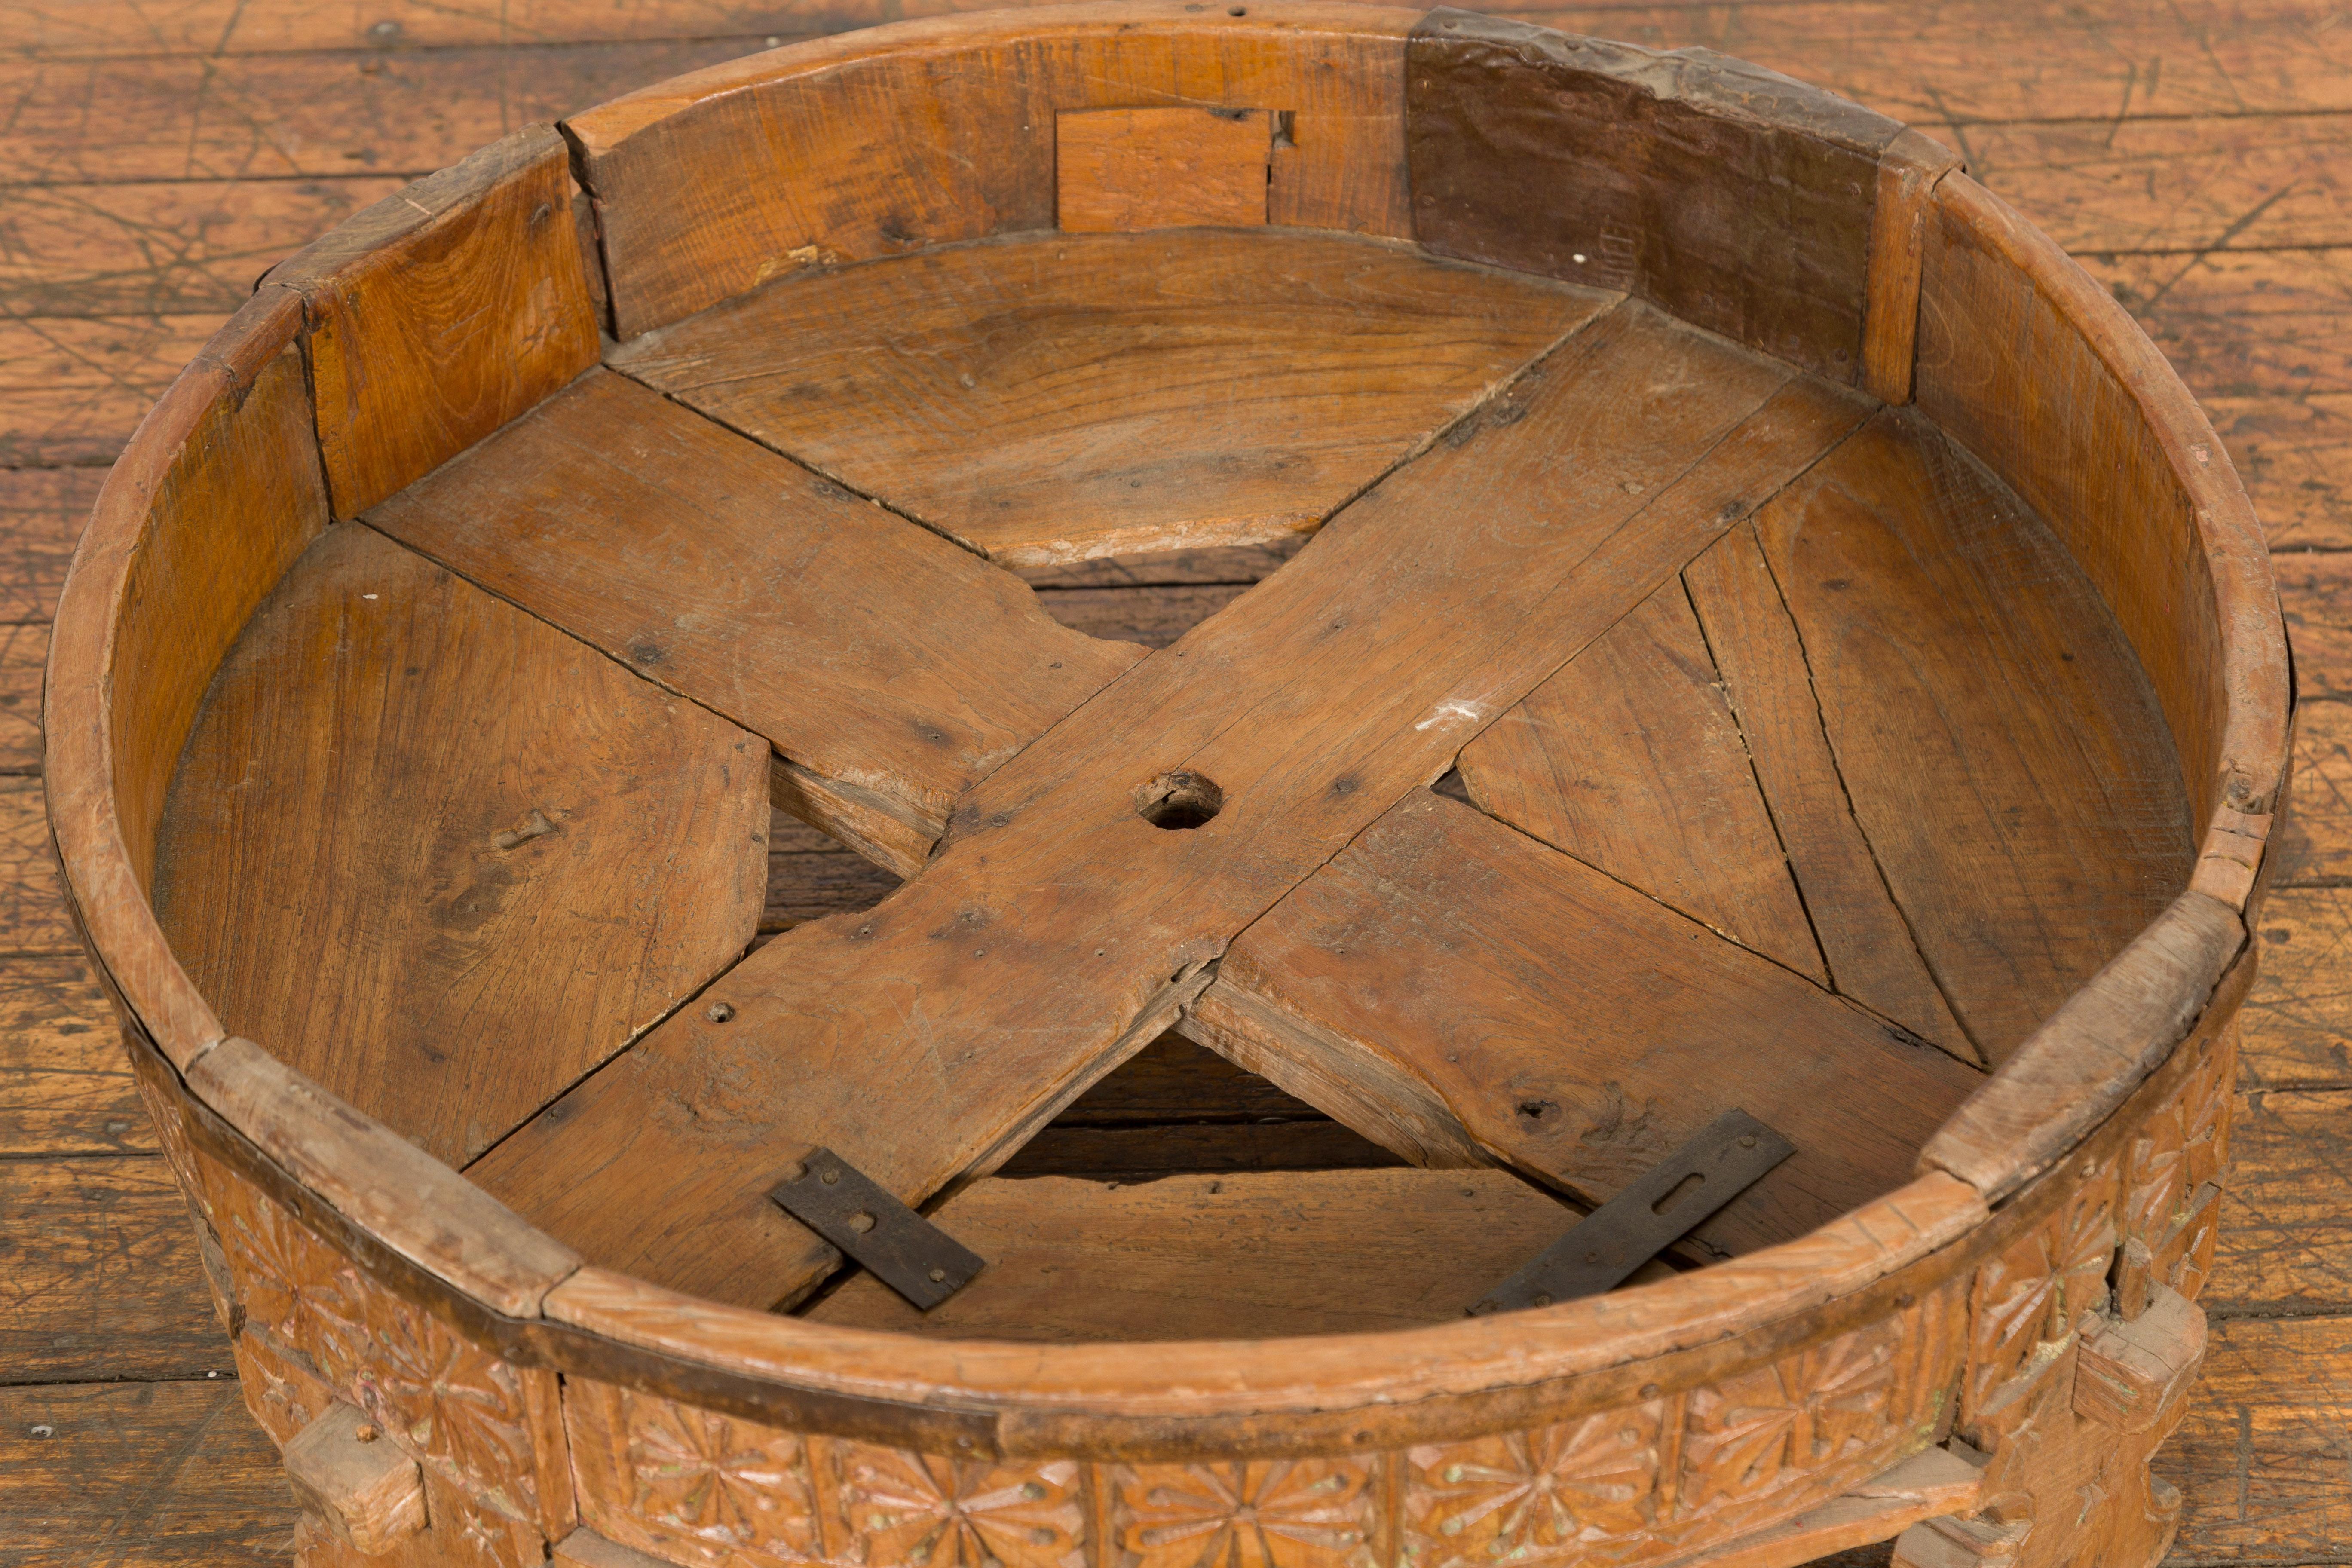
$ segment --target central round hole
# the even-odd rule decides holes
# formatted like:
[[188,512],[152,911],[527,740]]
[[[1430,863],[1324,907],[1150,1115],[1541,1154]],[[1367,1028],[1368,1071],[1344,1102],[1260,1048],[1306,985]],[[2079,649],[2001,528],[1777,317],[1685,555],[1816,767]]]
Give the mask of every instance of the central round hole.
[[1207,776],[1186,769],[1159,774],[1137,788],[1133,796],[1138,814],[1155,827],[1172,830],[1195,828],[1215,818],[1223,803],[1223,791]]

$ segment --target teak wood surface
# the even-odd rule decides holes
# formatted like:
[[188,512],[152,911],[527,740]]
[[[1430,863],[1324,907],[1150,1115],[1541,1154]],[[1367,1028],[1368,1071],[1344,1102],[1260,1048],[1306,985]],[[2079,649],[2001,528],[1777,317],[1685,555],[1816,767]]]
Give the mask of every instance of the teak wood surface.
[[[2247,1020],[2236,1161],[2208,1306],[2217,1313],[2205,1391],[2163,1463],[2188,1489],[2184,1561],[2340,1561],[2345,1500],[2326,1459],[2343,1318],[2341,1220],[2327,1193],[2343,1033],[2322,977],[2341,940],[2329,901],[2347,840],[2334,799],[2344,748],[2327,699],[2352,686],[2328,661],[2343,623],[2329,563],[2346,528],[2336,484],[2340,320],[2327,299],[2340,217],[2308,193],[2335,185],[2339,37],[2291,9],[2252,18],[2051,17],[1958,8],[1897,20],[1874,6],[1543,13],[1542,21],[1656,43],[1706,42],[1840,88],[1960,146],[1979,175],[2077,248],[2149,325],[2211,408],[2279,545],[2303,550],[2280,572],[2303,658],[2300,816],[2273,857],[2262,977]],[[530,94],[551,114],[810,25],[772,9],[642,6],[589,16],[546,5],[489,21],[462,8],[387,8],[388,31],[321,23],[314,7],[257,8],[162,22],[112,5],[18,8],[27,117],[10,128],[38,175],[10,196],[56,243],[16,268],[7,440],[22,466],[0,476],[19,542],[17,633],[36,646],[63,570],[61,554],[129,423],[262,264],[392,182],[360,168],[421,173],[494,138]],[[42,1217],[20,1252],[33,1282],[5,1331],[29,1370],[7,1394],[16,1540],[34,1560],[148,1562],[282,1551],[291,1512],[276,1489],[274,1452],[239,1426],[211,1321],[176,1195],[153,1177],[152,1146],[43,864],[32,749],[24,749],[20,831],[6,1121],[18,1212]],[[1238,555],[1040,581],[1038,602],[1055,618],[1157,647],[1266,567]],[[889,879],[777,819],[766,931],[872,902]],[[1193,1112],[1132,1071],[1104,1080],[1048,1131],[1110,1137]],[[170,251],[131,274],[98,260],[119,231],[169,238]],[[1258,1088],[1255,1124],[1314,1128],[1314,1112]],[[198,115],[183,83],[233,81],[237,115]],[[1982,1042],[1904,1022],[1963,1060]],[[1685,911],[1744,942],[1723,910]],[[1759,517],[1750,549],[1785,550]],[[1139,1068],[1179,1053],[1170,1043],[1134,1059]],[[888,798],[863,808],[898,820]]]

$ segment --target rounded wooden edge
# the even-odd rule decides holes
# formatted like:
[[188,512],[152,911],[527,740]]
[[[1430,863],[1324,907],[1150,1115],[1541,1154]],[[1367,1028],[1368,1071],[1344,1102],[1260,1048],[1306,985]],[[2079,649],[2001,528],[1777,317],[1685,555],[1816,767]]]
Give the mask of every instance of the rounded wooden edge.
[[[1992,1213],[1976,1186],[1937,1170],[1807,1237],[1669,1282],[1524,1313],[1389,1333],[1272,1342],[1066,1346],[925,1341],[804,1322],[701,1301],[591,1267],[570,1271],[536,1300],[489,1300],[438,1252],[435,1196],[482,1195],[453,1170],[428,1160],[403,1202],[362,1214],[318,1192],[314,1151],[349,1134],[401,1142],[390,1131],[289,1072],[289,1111],[268,1119],[215,1087],[215,1114],[365,1240],[406,1261],[477,1319],[509,1321],[527,1345],[529,1318],[730,1376],[901,1408],[1081,1409],[1079,1419],[1217,1420],[1308,1412],[1330,1415],[1444,1397],[1485,1401],[1554,1381],[1587,1378],[1741,1337],[1864,1295],[1880,1279],[1944,1256],[1957,1271]],[[221,1026],[165,945],[123,835],[112,791],[111,663],[128,583],[159,486],[197,426],[299,325],[291,297],[262,294],[225,328],[143,421],[105,488],[64,588],[47,686],[52,822],[78,918],[127,1008],[183,1074],[223,1042]],[[2045,237],[1969,181],[1960,197],[1999,218],[1989,231],[2063,310],[2074,315],[2147,416],[2198,510],[2216,574],[2232,674],[2225,752],[2235,763],[2231,801],[2268,810],[2284,764],[2284,663],[2274,595],[2251,508],[2200,410],[2133,321]],[[1089,5],[905,25],[699,73],[616,101],[604,122],[617,136],[720,92],[931,38],[966,38],[1027,30],[1040,15],[1093,29],[1128,24],[1134,10]],[[501,1209],[478,1264],[525,1275],[556,1244]],[[1323,5],[1299,8],[1360,33],[1367,20],[1419,15]],[[2027,1185],[2013,1207],[2054,1184]]]
[[2223,445],[2178,374],[2122,305],[2046,234],[1965,173],[1956,171],[1937,184],[1934,199],[2026,277],[2059,313],[2080,330],[2086,344],[2135,402],[2162,449],[2174,479],[2191,501],[2206,563],[2212,573],[2223,665],[2220,808],[2205,828],[2200,853],[2212,849],[2217,832],[2264,838],[2286,770],[2291,683],[2284,626],[2265,541],[2252,507]]

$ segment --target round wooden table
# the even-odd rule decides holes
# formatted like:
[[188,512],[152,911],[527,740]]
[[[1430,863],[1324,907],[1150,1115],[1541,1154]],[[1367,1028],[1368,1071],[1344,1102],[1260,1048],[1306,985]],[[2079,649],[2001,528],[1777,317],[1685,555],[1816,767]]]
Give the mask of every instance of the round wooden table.
[[[2203,416],[2116,303],[1930,140],[1830,95],[1704,50],[1661,54],[1452,11],[1154,1],[903,24],[751,56],[518,134],[366,211],[277,268],[153,410],[108,482],[60,608],[47,693],[51,813],[72,896],[198,1227],[250,1409],[284,1447],[310,1563],[855,1564],[866,1568],[1468,1568],[1493,1563],[1786,1564],[1880,1540],[1907,1566],[2156,1563],[2180,1502],[2147,1468],[2198,1369],[2252,904],[2284,777],[2290,677],[2260,531]],[[1139,1182],[1029,1171],[1020,1152],[1068,1108],[1130,1102],[1143,1073],[1234,1123],[1302,1100],[1349,1131]],[[904,879],[872,908],[761,933],[778,807]],[[1166,589],[1151,645],[1082,629],[1118,584]]]

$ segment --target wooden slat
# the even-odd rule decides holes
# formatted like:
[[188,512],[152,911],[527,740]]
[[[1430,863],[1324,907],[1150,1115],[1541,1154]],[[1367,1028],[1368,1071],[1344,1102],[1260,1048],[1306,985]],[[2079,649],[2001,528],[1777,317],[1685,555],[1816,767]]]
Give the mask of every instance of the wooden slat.
[[2312,552],[2278,555],[2273,562],[2280,604],[2296,655],[2299,696],[2332,699],[2352,698],[2352,552]]
[[2352,549],[2352,394],[2315,392],[2284,395],[2212,395],[2202,389],[2217,384],[2185,367],[2253,501],[2273,550]]
[[1156,1127],[1095,1127],[1066,1125],[1058,1117],[1011,1156],[999,1170],[1004,1177],[1077,1177],[1118,1183],[1150,1182],[1179,1174],[1231,1172],[1310,1172],[1393,1168],[1406,1163],[1402,1158],[1344,1124],[1319,1115],[1311,1120],[1268,1122],[1210,1122]]
[[2274,887],[2352,884],[2352,702],[2305,700],[2297,708],[2294,782],[2284,822],[2273,829],[2267,858]]
[[53,616],[76,542],[87,522],[105,477],[105,469],[94,468],[0,470],[0,617],[12,622],[42,622]]
[[1674,56],[1596,39],[1570,40],[1522,23],[1441,7],[1415,28],[1409,49],[1407,138],[1416,238],[1437,252],[1636,293],[1686,320],[1845,383],[1861,375],[1878,157],[1902,126],[1857,104],[1734,59]]
[[2249,1089],[2352,1089],[2352,888],[2276,889],[2263,906],[2251,938],[2261,952],[2260,967],[2243,1013],[2247,1045],[2241,1082]]
[[676,690],[735,720],[818,774],[886,797],[936,835],[956,796],[1129,665],[1141,651],[1055,627],[1018,580],[622,377],[596,372],[370,515],[373,524]]
[[1809,919],[1836,990],[1964,1060],[1979,1060],[1924,963],[1857,824],[1822,727],[1801,644],[1752,528],[1743,523],[1690,565],[1683,574],[1807,910]]
[[1260,544],[1171,551],[1151,551],[1013,568],[1016,574],[1035,588],[1096,589],[1192,585],[1247,584],[1260,580],[1294,557],[1307,541],[1306,536],[1292,535]]
[[16,955],[0,962],[0,1159],[36,1155],[101,1154],[154,1152],[155,1135],[125,1065],[118,1023],[86,958],[62,954],[52,956]]
[[[1461,443],[1443,445],[1349,510],[1288,569],[1125,678],[972,789],[925,871],[866,918],[798,927],[754,954],[709,994],[736,1009],[726,1024],[684,1015],[579,1089],[474,1169],[488,1190],[604,1263],[730,1300],[770,1303],[793,1295],[832,1267],[833,1255],[762,1196],[795,1150],[821,1142],[909,1200],[1003,1158],[1063,1103],[1161,1030],[1227,940],[1407,790],[1444,772],[1461,742],[1512,703],[1861,417],[1860,404],[1629,304],[1577,337],[1479,419]],[[1222,814],[1192,831],[1160,831],[1139,816],[1134,791],[1174,768],[1196,769],[1224,790]]]
[[1213,1044],[1306,1098],[1338,1079],[1380,1120],[1333,1110],[1393,1148],[1421,1144],[1427,1125],[1591,1203],[1603,1202],[1726,1110],[1743,1109],[1789,1137],[1799,1152],[1694,1233],[1717,1258],[1795,1237],[1908,1178],[1916,1148],[1979,1082],[1979,1076],[1803,980],[1619,884],[1456,803],[1426,792],[1402,803],[1236,942],[1192,1017]]
[[202,1377],[231,1370],[229,1346],[206,1289],[190,1213],[166,1162],[153,1157],[0,1160],[0,1362],[11,1382],[58,1382]]
[[[140,418],[227,315],[226,308],[195,315],[106,316],[91,318],[37,317],[0,321],[0,464],[102,465],[115,458]],[[47,474],[0,471],[0,491],[34,489],[72,482],[54,471]],[[90,489],[73,517],[74,533],[87,518],[101,473],[84,468],[80,478]]]
[[2086,256],[2083,265],[2141,324],[2160,351],[2200,396],[2352,393],[2352,321],[2343,305],[2352,283],[2352,247],[2328,248],[2162,255]]
[[599,655],[357,524],[331,529],[255,615],[215,680],[181,763],[165,816],[154,901],[166,936],[226,1025],[451,1163],[468,1161],[723,970],[753,936],[765,878],[767,747],[720,718],[664,694]]
[[1055,1126],[1111,1128],[1134,1125],[1178,1123],[1261,1123],[1326,1119],[1321,1112],[1278,1089],[1275,1085],[1172,1032],[1160,1037],[1073,1101],[1057,1116]]
[[1248,584],[1175,586],[1148,589],[1056,589],[1039,592],[1038,604],[1056,623],[1093,637],[1158,648],[1171,645],[1189,630],[1243,595]]
[[2352,1217],[2344,1198],[2351,1167],[2352,1093],[2332,1090],[2259,1090],[2237,1096],[2230,1134],[2231,1167],[2225,1177],[2213,1268],[2200,1300],[2209,1311],[2233,1316],[2329,1310],[2352,1301]]
[[130,1568],[163,1568],[168,1564],[283,1560],[297,1514],[270,1440],[241,1408],[236,1380],[221,1379],[0,1388],[0,1471],[11,1478],[0,1502],[11,1556],[39,1568],[100,1562]]
[[785,271],[1055,225],[1055,128],[1058,112],[1099,108],[1184,107],[1284,110],[1293,115],[1292,146],[1276,152],[1265,193],[1269,223],[1404,237],[1409,234],[1402,152],[1403,35],[1414,13],[1366,5],[1301,4],[1272,17],[1146,0],[1027,16],[940,20],[902,32],[884,47],[856,36],[719,67],[635,94],[569,121],[600,216],[621,338],[673,321]]
[[2115,619],[2051,532],[1992,478],[1914,416],[1880,415],[1759,512],[1754,525],[1801,640],[1805,666],[1852,808],[1920,952],[1970,1038],[1997,1064],[2186,885],[2194,848],[2181,771],[2155,695]]
[[79,952],[82,945],[68,911],[46,812],[42,782],[37,778],[0,776],[0,933],[1,952],[59,955]]
[[1409,1170],[1187,1174],[1122,1187],[1058,1177],[978,1182],[933,1212],[935,1222],[989,1261],[974,1281],[926,1315],[912,1307],[861,1270],[804,1314],[816,1321],[949,1337],[1024,1341],[1244,1339],[1402,1328],[1453,1320],[1575,1222],[1576,1211],[1506,1173]]
[[780,810],[772,812],[768,831],[768,875],[759,929],[763,932],[779,932],[804,921],[834,914],[861,912],[879,902],[898,882],[898,879],[835,839]]
[[1471,800],[1483,810],[1620,879],[1780,963],[1826,984],[1827,976],[1745,746],[1683,585],[1676,580],[1657,592],[1463,751],[1459,765]]
[[613,352],[614,366],[992,557],[1024,567],[1123,552],[1243,544],[1309,530],[1603,305],[1605,295],[1432,260],[1386,245],[1286,233],[1191,232],[1011,238],[876,266],[810,272],[633,341]]
[[316,402],[318,435],[334,513],[340,520],[363,511],[540,402],[596,362],[598,337],[572,214],[567,146],[554,130],[539,125],[520,131],[371,206],[268,273],[262,287],[282,286],[301,295],[306,315],[305,354]]

